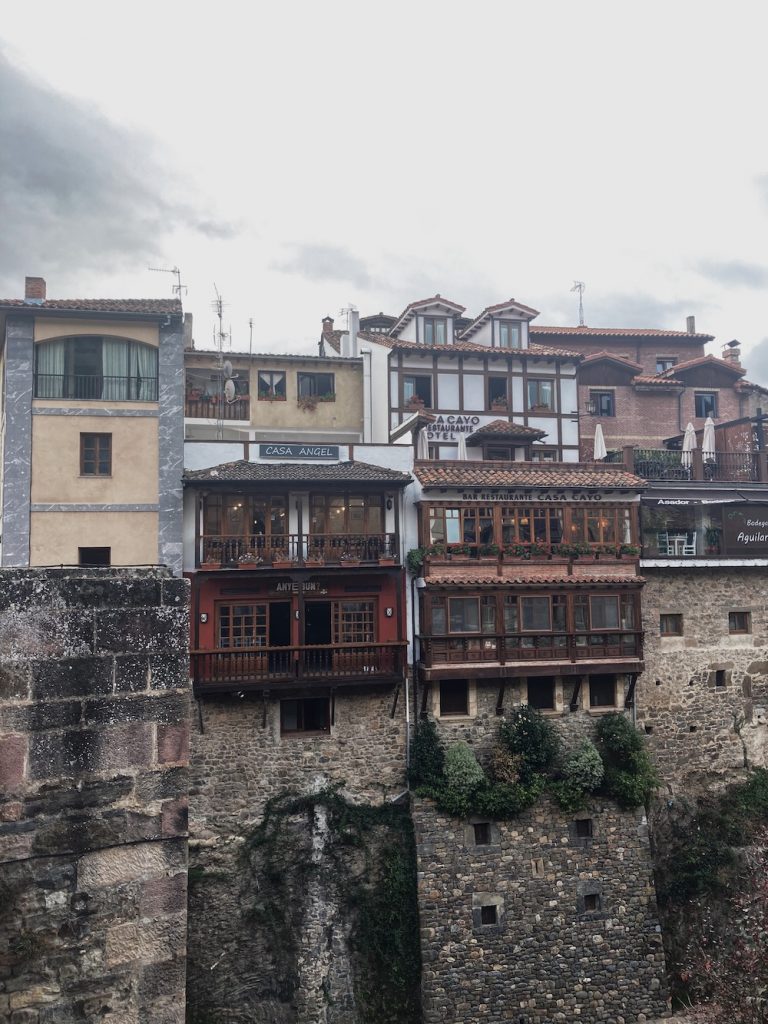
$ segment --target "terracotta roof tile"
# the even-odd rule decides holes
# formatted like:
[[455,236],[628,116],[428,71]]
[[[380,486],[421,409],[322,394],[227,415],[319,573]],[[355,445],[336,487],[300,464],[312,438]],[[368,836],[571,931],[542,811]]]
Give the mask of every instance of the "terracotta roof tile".
[[10,300],[0,300],[0,307],[23,308],[33,312],[37,310],[70,310],[87,312],[126,313],[157,315],[182,315],[182,303],[176,299],[49,299],[39,303],[18,299]]
[[453,308],[456,312],[460,314],[464,312],[466,307],[447,299],[437,293],[436,295],[409,303],[398,317],[390,330],[390,333],[396,332],[406,322],[411,318],[417,308],[426,305],[441,304]]
[[200,470],[187,470],[184,474],[184,480],[189,483],[202,482],[262,482],[275,481],[298,482],[374,482],[407,484],[413,478],[408,474],[360,462],[344,462],[331,464],[303,463],[256,463],[240,460]]
[[606,350],[590,353],[584,356],[584,364],[602,360],[608,359],[614,362],[619,362],[633,369],[642,370],[642,365],[630,359],[625,355],[610,352]]
[[590,337],[647,337],[651,338],[664,337],[694,340],[698,343],[714,340],[714,336],[701,333],[690,333],[686,331],[679,331],[660,329],[615,328],[593,328],[586,326],[572,326],[560,327],[536,325],[530,328],[531,333],[551,335]]
[[674,376],[684,371],[702,366],[713,366],[730,371],[737,376],[742,376],[747,372],[744,368],[711,355],[706,355],[678,363],[669,369],[660,374],[661,377]]
[[414,474],[423,487],[561,487],[607,489],[644,489],[645,483],[640,477],[628,472],[621,466],[589,464],[553,464],[474,462],[416,462]]
[[[517,358],[536,357],[544,357],[560,359],[583,359],[583,353],[558,347],[546,346],[534,343],[529,345],[529,349],[498,349],[468,341],[457,340],[451,345],[427,345],[420,342],[406,341],[381,333],[360,331],[357,336],[366,341],[376,343],[394,350],[417,351],[425,354],[459,352],[498,357],[513,357]],[[326,333],[325,338],[330,338]]]
[[425,580],[428,587],[461,586],[480,586],[507,587],[511,585],[539,585],[543,586],[562,585],[570,586],[593,585],[641,585],[646,582],[645,578],[637,575],[602,575],[578,576],[553,574],[549,575],[526,575],[524,570],[510,576],[506,574],[503,578],[489,574],[473,575],[464,571],[459,572],[453,571],[442,572],[431,569],[430,574]]
[[665,377],[658,375],[651,375],[639,374],[634,377],[632,382],[633,384],[652,385],[666,387],[677,385],[683,385],[683,382],[673,377]]
[[498,419],[482,425],[467,438],[467,444],[473,444],[472,439],[477,439],[474,443],[489,435],[493,438],[498,439],[503,437],[535,439],[546,436],[547,432],[508,420]]
[[484,323],[495,313],[512,307],[531,318],[539,315],[539,311],[518,302],[513,297],[509,300],[487,307],[473,320],[468,325],[462,333],[462,337],[467,338],[481,328]]

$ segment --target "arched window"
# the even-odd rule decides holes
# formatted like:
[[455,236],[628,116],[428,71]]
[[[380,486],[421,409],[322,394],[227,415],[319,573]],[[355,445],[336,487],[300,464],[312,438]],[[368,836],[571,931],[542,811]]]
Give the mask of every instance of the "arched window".
[[158,349],[139,342],[116,338],[96,336],[81,336],[43,342],[36,346],[35,398],[113,401],[158,401]]

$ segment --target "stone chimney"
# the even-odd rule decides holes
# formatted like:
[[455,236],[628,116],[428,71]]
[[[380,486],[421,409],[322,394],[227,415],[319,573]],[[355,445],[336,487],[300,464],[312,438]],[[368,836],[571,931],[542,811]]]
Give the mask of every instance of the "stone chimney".
[[727,362],[737,367],[741,367],[740,356],[740,342],[735,339],[723,346],[722,353],[722,359]]
[[695,316],[689,315],[686,319],[686,329],[687,333],[692,334],[696,334]]
[[183,331],[184,350],[190,350],[194,349],[193,326],[193,314],[189,312],[184,314]]
[[25,279],[25,301],[30,303],[39,304],[43,302],[46,298],[46,284],[45,279],[38,277],[33,277],[27,276]]

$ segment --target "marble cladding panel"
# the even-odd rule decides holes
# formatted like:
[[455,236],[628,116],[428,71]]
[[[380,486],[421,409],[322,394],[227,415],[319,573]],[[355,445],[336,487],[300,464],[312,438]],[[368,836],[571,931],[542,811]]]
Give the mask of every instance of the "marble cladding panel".
[[159,473],[158,560],[178,575],[182,569],[182,496],[184,408],[183,403],[184,374],[183,355],[183,333],[178,324],[160,328],[159,367]]
[[34,323],[31,318],[8,318],[6,330],[6,361],[5,374],[6,404],[5,413],[6,425],[3,473],[4,480],[2,518],[2,566],[25,566],[29,564],[29,535],[31,480],[31,412],[33,388],[33,347]]

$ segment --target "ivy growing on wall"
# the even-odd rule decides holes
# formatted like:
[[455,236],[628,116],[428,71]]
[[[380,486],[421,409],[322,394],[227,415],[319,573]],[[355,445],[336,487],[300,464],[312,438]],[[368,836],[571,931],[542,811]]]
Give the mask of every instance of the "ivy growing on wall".
[[[419,985],[421,968],[416,887],[415,847],[409,808],[392,804],[376,806],[351,804],[342,796],[339,785],[308,795],[282,794],[268,801],[262,822],[247,836],[243,855],[246,866],[254,881],[254,897],[250,912],[252,920],[266,931],[280,979],[283,998],[290,999],[296,991],[298,941],[303,920],[302,894],[306,893],[313,873],[317,873],[323,886],[337,899],[348,930],[354,981],[355,1006],[360,1024],[416,1024],[420,1019]],[[316,813],[321,806],[325,811],[325,833],[321,857],[312,856],[312,831]]]

